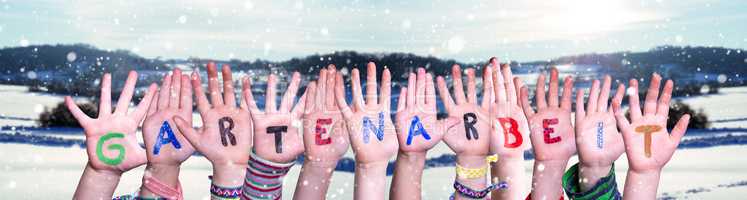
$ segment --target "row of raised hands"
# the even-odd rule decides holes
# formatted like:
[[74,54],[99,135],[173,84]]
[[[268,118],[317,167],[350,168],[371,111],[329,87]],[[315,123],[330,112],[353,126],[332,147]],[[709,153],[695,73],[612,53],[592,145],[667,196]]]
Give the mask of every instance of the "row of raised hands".
[[[208,63],[208,91],[204,93],[198,71],[184,76],[178,69],[164,76],[160,91],[153,83],[135,110],[127,112],[138,75],[133,71],[129,75],[115,109],[111,110],[111,75],[102,77],[99,116],[94,120],[81,111],[70,97],[66,98],[67,106],[85,130],[88,161],[73,199],[106,199],[111,197],[122,173],[147,163],[139,198],[181,198],[181,188],[178,180],[180,165],[196,151],[205,156],[214,166],[210,193],[214,199],[246,198],[251,199],[279,199],[282,192],[282,178],[299,155],[305,156],[293,199],[324,199],[336,164],[352,145],[356,163],[354,195],[356,199],[385,199],[386,167],[392,156],[398,154],[389,194],[391,199],[421,199],[422,177],[427,152],[442,140],[456,153],[455,199],[485,197],[487,192],[494,199],[521,199],[527,195],[522,188],[531,187],[531,199],[559,199],[565,190],[572,199],[610,185],[610,176],[614,187],[614,161],[626,151],[629,165],[624,194],[625,199],[654,199],[661,170],[672,156],[688,124],[689,116],[685,115],[669,134],[666,124],[673,85],[671,79],[665,83],[663,91],[659,96],[661,77],[653,74],[642,113],[639,104],[637,81],[633,78],[628,89],[620,83],[609,107],[611,78],[607,75],[601,83],[594,79],[584,106],[584,91],[577,90],[575,124],[571,120],[572,77],[565,77],[561,96],[557,70],[552,69],[546,98],[545,75],[540,74],[537,83],[535,112],[528,99],[528,90],[506,64],[501,66],[494,57],[484,68],[482,75],[482,98],[478,103],[475,69],[466,69],[467,89],[465,94],[460,66],[452,67],[452,93],[443,77],[434,78],[422,68],[409,75],[407,86],[401,88],[393,123],[390,113],[391,73],[384,68],[379,87],[375,63],[368,63],[365,97],[357,68],[351,71],[352,103],[346,103],[344,77],[332,66],[320,70],[318,79],[309,83],[304,94],[295,102],[301,80],[299,72],[294,73],[278,108],[276,104],[276,75],[268,76],[264,110],[259,109],[254,99],[249,77],[243,78],[242,100],[237,103],[230,66],[222,66],[222,93],[216,64]],[[531,145],[535,156],[532,184],[526,183],[523,165],[524,150]],[[448,115],[446,119],[437,120],[436,87]],[[193,95],[203,124],[198,130],[192,126]],[[630,120],[626,119],[621,103],[626,90],[629,94]],[[581,163],[565,172],[568,160],[577,152]],[[142,122],[145,150],[138,143],[136,133]],[[620,197],[615,187],[610,197],[615,198]]]

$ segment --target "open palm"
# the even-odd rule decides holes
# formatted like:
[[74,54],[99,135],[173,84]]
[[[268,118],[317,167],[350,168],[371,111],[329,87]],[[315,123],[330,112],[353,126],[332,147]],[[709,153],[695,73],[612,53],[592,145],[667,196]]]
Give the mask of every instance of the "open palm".
[[491,136],[491,152],[495,153],[504,158],[514,158],[523,159],[524,151],[529,145],[527,135],[529,131],[527,119],[520,106],[517,92],[523,85],[519,79],[513,77],[510,66],[506,65],[500,67],[496,58],[490,59],[490,66],[492,73],[494,101],[490,107],[491,119],[493,122],[493,133]]
[[146,157],[144,149],[138,144],[136,132],[156,91],[156,85],[152,84],[144,97],[133,112],[127,114],[129,105],[133,95],[137,79],[137,72],[131,71],[128,76],[114,112],[112,114],[111,105],[111,74],[105,74],[101,81],[101,93],[98,118],[94,119],[90,118],[78,107],[70,96],[65,97],[65,102],[67,107],[83,128],[86,136],[86,148],[88,156],[88,162],[91,167],[96,170],[105,170],[117,173],[122,173],[145,163]]
[[304,142],[306,158],[317,162],[337,162],[349,149],[349,142],[348,131],[345,122],[337,104],[334,94],[335,85],[337,73],[334,65],[330,65],[327,69],[321,69],[317,82],[313,82],[308,85],[306,95],[308,95],[303,116],[304,124],[303,138]]
[[[194,153],[194,149],[178,129],[172,119],[175,115],[185,119],[191,119],[192,115],[192,88],[189,76],[183,75],[179,69],[174,69],[173,73],[165,75],[158,95],[153,98],[143,125],[143,136],[145,145],[147,150],[148,162],[161,164],[176,165],[180,164],[188,158]],[[187,121],[188,127],[192,127],[192,119]]]
[[356,162],[363,164],[387,162],[396,152],[398,148],[398,143],[390,114],[391,75],[388,69],[384,69],[382,77],[381,93],[377,102],[376,66],[372,61],[367,64],[367,91],[365,102],[363,99],[360,77],[358,69],[352,69],[352,91],[353,95],[352,106],[352,110],[348,105],[345,100],[344,82],[341,74],[337,74],[335,82],[335,94],[338,104],[346,122],[352,147],[356,157]]
[[467,95],[466,97],[463,88],[461,75],[462,71],[458,65],[453,65],[452,70],[454,95],[456,102],[451,97],[445,81],[443,77],[438,77],[438,86],[439,92],[449,117],[454,118],[461,119],[459,123],[444,136],[444,142],[459,156],[485,157],[489,151],[491,125],[489,115],[489,107],[491,100],[490,96],[492,92],[492,84],[490,70],[487,67],[483,76],[483,83],[491,83],[491,84],[483,84],[484,90],[482,104],[478,105],[476,91],[475,70],[471,68],[467,70],[468,85],[467,86]]
[[301,123],[300,119],[303,110],[305,96],[301,98],[297,105],[293,108],[293,102],[299,87],[300,79],[300,73],[294,72],[287,90],[284,95],[279,109],[275,106],[277,77],[273,74],[269,75],[266,93],[265,111],[261,111],[257,106],[251,91],[251,84],[248,79],[244,79],[244,98],[247,102],[250,112],[254,127],[254,142],[256,155],[262,158],[273,162],[286,163],[293,161],[300,154],[304,151],[302,138],[299,134],[299,130]]
[[638,82],[634,79],[630,79],[630,87],[632,90],[629,95],[630,111],[630,115],[631,121],[629,122],[621,108],[622,94],[616,95],[613,101],[613,109],[625,143],[626,153],[631,170],[641,172],[652,170],[660,170],[672,157],[682,137],[686,132],[690,116],[686,114],[680,118],[678,122],[672,130],[671,134],[667,131],[666,127],[673,84],[672,80],[667,81],[659,98],[659,91],[661,78],[657,73],[652,76],[650,87],[647,92],[643,113],[641,113],[638,94]]
[[[584,97],[583,90],[578,90],[576,96],[576,108],[575,123],[576,143],[581,162],[588,166],[610,166],[624,151],[624,145],[622,136],[618,131],[613,112],[608,108],[608,104],[611,85],[611,76],[605,76],[603,85],[600,93],[599,81],[594,79],[589,94],[589,99],[584,109]],[[616,97],[624,94],[624,89],[621,84],[617,91]]]
[[549,91],[549,98],[545,100],[545,74],[540,74],[537,83],[536,95],[537,113],[534,112],[528,100],[528,92],[525,86],[521,90],[521,95],[522,107],[529,121],[531,134],[530,137],[532,144],[534,153],[537,161],[554,160],[566,160],[572,156],[576,151],[573,129],[571,122],[571,92],[573,85],[572,77],[565,77],[562,100],[559,106],[558,95],[559,88],[558,73],[557,69],[553,68],[551,74]]

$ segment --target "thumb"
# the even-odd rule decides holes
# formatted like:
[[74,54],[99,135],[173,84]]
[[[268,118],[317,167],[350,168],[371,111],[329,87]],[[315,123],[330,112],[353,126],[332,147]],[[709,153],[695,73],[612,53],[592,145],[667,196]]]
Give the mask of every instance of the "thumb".
[[440,130],[438,130],[439,133],[443,133],[443,135],[446,135],[449,130],[453,128],[461,122],[461,119],[451,116],[444,119],[438,120],[438,122]]
[[186,120],[179,116],[175,116],[171,119],[176,123],[177,128],[179,131],[188,141],[193,147],[197,148],[199,141],[199,136],[196,132]]

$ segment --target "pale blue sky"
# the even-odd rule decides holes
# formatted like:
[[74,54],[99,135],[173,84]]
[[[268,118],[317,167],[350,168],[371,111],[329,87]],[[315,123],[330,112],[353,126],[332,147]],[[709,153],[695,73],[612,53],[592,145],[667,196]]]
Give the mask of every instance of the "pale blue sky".
[[0,47],[65,43],[88,43],[104,49],[128,49],[144,57],[186,58],[191,56],[222,59],[235,58],[247,60],[261,59],[282,60],[318,53],[330,53],[337,50],[354,50],[364,52],[406,52],[468,62],[482,61],[491,56],[522,61],[549,59],[564,55],[593,52],[642,51],[658,45],[680,45],[723,46],[733,48],[747,48],[747,1],[739,0],[718,1],[712,0],[538,0],[390,1],[357,1],[335,0],[299,1],[206,1],[190,0],[182,1],[110,0],[0,0]]

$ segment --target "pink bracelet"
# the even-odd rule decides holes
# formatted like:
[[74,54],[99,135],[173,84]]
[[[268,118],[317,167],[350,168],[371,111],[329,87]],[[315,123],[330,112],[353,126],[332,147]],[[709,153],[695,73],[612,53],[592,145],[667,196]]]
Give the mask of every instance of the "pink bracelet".
[[177,182],[176,189],[172,188],[156,179],[151,176],[145,175],[144,178],[144,186],[149,190],[155,194],[161,197],[171,200],[183,200],[182,190],[179,182]]

